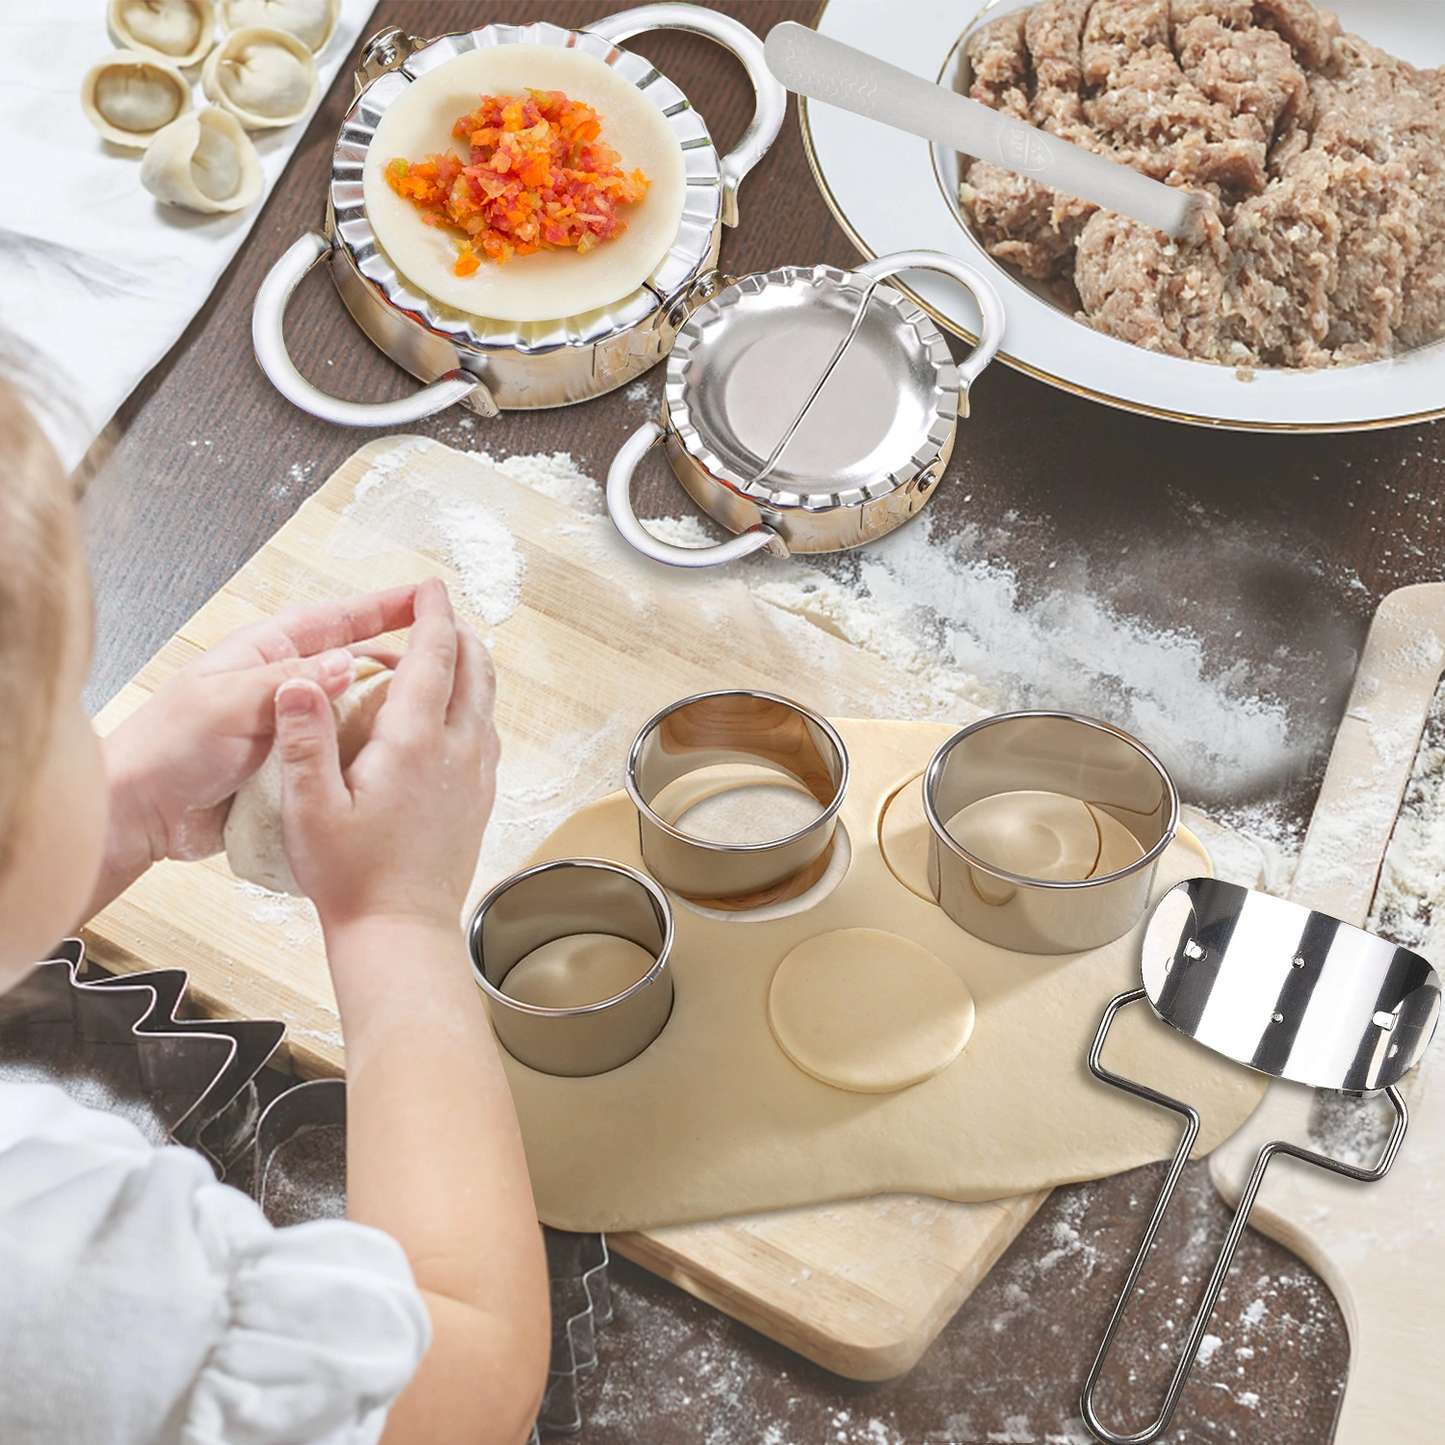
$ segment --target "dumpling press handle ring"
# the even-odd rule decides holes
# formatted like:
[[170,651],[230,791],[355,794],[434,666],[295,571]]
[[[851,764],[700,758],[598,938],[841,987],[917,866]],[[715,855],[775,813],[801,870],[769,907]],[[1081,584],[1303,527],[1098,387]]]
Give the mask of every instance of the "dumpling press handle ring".
[[787,90],[773,77],[765,58],[763,42],[745,24],[697,4],[655,3],[619,12],[586,27],[588,31],[616,44],[651,29],[678,29],[706,36],[731,51],[746,69],[755,91],[756,103],[754,117],[733,150],[721,162],[723,224],[732,227],[738,224],[737,190],[742,180],[764,156],[779,133],[786,113]]
[[331,253],[331,242],[317,232],[306,232],[276,261],[259,287],[253,309],[252,342],[259,366],[279,392],[299,408],[336,425],[376,428],[410,423],[464,401],[479,414],[495,416],[499,410],[483,383],[470,373],[456,369],[409,396],[382,403],[353,402],[330,396],[305,379],[297,369],[287,350],[283,328],[285,309],[296,288],[313,267]]
[[630,500],[630,487],[637,466],[664,434],[663,428],[653,421],[647,421],[620,448],[609,469],[606,493],[608,510],[620,534],[634,549],[653,560],[674,566],[697,568],[723,564],[764,549],[772,550],[776,555],[788,555],[780,537],[770,528],[759,526],[717,545],[694,548],[678,546],[661,541],[645,528],[637,517]]
[[976,268],[946,253],[928,250],[916,250],[893,253],[855,268],[856,274],[881,279],[909,269],[927,269],[946,275],[962,284],[971,294],[979,309],[982,323],[979,337],[967,360],[958,366],[959,392],[958,414],[967,418],[969,388],[993,359],[1001,343],[1005,327],[1005,314],[1002,302],[989,280]]

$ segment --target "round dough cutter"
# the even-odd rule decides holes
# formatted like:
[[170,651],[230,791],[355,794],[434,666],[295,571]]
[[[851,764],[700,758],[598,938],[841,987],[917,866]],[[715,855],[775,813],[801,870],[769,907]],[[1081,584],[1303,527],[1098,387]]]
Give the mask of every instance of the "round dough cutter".
[[[937,251],[909,251],[883,257],[847,272],[831,266],[785,267],[735,280],[697,306],[682,325],[668,360],[662,420],[645,422],[621,447],[608,473],[607,500],[612,519],[629,545],[654,560],[685,568],[717,565],[754,553],[828,552],[860,545],[895,529],[924,506],[951,458],[959,416],[967,416],[969,387],[996,353],[1004,332],[1003,308],[990,282],[977,269]],[[661,542],[638,521],[629,496],[632,477],[642,459],[661,441],[677,479],[697,504],[736,536],[715,546],[683,547]],[[965,362],[957,365],[938,327],[917,304],[883,280],[905,270],[937,270],[973,293],[985,321],[980,339]]]
[[[761,40],[738,21],[694,4],[660,3],[624,10],[577,32],[544,21],[522,26],[497,24],[423,41],[393,26],[376,34],[363,49],[356,73],[356,99],[346,116],[334,149],[325,227],[302,236],[276,262],[258,290],[253,313],[253,341],[258,362],[277,389],[297,406],[335,424],[371,427],[402,425],[459,403],[479,415],[568,404],[613,390],[635,379],[667,354],[691,307],[718,289],[716,273],[722,226],[738,224],[738,184],[767,151],[782,125],[787,94],[767,69]],[[523,45],[575,50],[603,62],[656,106],[681,147],[686,177],[681,221],[674,243],[643,284],[622,297],[580,315],[530,322],[492,320],[447,306],[409,282],[381,249],[363,202],[363,174],[370,145],[388,108],[418,80],[459,57],[486,47]],[[406,397],[386,403],[351,402],[327,394],[303,377],[288,354],[283,332],[285,306],[304,276],[324,259],[352,317],[379,348],[427,385]],[[682,29],[714,39],[737,57],[752,80],[757,100],[754,118],[731,153],[719,159],[704,121],[682,91],[645,60],[617,43],[647,30]]]

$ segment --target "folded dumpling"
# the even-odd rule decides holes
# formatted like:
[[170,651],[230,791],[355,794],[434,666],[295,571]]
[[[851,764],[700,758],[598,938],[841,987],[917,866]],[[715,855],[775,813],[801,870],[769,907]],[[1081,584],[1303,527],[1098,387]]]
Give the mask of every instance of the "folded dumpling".
[[180,67],[196,64],[206,56],[214,42],[215,16],[212,0],[110,0],[107,11],[107,23],[110,35],[118,46],[148,54]]
[[304,43],[313,54],[320,52],[334,31],[340,12],[340,0],[220,0],[219,16],[223,30],[227,32],[243,28],[262,27],[283,31],[293,35]]
[[305,117],[319,93],[319,76],[310,50],[299,38],[284,31],[255,26],[232,31],[209,56],[202,75],[203,88],[208,98],[232,114],[249,130],[283,126]]
[[82,111],[103,137],[115,144],[143,150],[158,131],[192,109],[191,86],[176,67],[157,58],[131,51],[118,51],[93,66],[83,79],[81,91]]
[[236,118],[218,107],[209,107],[183,116],[158,132],[147,148],[141,164],[141,180],[146,189],[163,202],[205,213],[232,212],[252,204],[260,193],[263,175],[257,150]]

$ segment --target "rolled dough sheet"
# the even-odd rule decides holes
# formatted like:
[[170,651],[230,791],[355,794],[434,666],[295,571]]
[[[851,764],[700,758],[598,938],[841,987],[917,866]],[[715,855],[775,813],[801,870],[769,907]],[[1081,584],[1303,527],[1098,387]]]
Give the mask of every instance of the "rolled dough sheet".
[[[850,844],[847,876],[812,908],[754,922],[745,914],[706,914],[675,899],[674,1009],[661,1035],[640,1057],[607,1074],[572,1080],[541,1074],[502,1054],[522,1127],[539,1215],[548,1224],[575,1230],[636,1230],[883,1193],[913,1192],[962,1201],[995,1199],[1125,1170],[1170,1154],[1178,1141],[1174,1117],[1099,1083],[1087,1072],[1087,1052],[1108,999],[1139,984],[1139,928],[1114,944],[1079,956],[1014,955],[965,935],[926,896],[926,880],[899,881],[883,860],[879,837],[885,803],[918,775],[950,729],[935,723],[837,722],[850,754],[853,778],[840,817]],[[884,928],[925,948],[956,970],[975,1000],[976,1020],[966,1048],[934,1077],[889,1094],[837,1089],[802,1072],[780,1048],[768,1024],[768,993],[779,961],[811,935],[846,928]],[[1105,1057],[1110,1066],[1196,1105],[1204,1119],[1198,1153],[1208,1152],[1243,1123],[1264,1093],[1264,1077],[1227,1063],[1139,1009],[1118,1019]],[[635,810],[621,792],[579,811],[551,836],[531,861],[594,855],[641,868]],[[1153,894],[1210,869],[1205,852],[1183,832],[1160,861]],[[926,857],[926,850],[894,847],[896,856]]]
[[[619,301],[634,292],[660,264],[677,237],[685,199],[686,177],[680,141],[656,104],[606,63],[579,50],[537,45],[503,45],[471,50],[420,76],[385,110],[368,149],[363,174],[364,207],[380,247],[408,281],[441,303],[483,318],[526,322],[575,316]],[[451,136],[454,121],[476,108],[480,94],[517,95],[528,88],[561,90],[593,107],[601,117],[601,138],[618,152],[625,170],[640,168],[652,183],[643,199],[622,209],[628,229],[584,256],[571,249],[548,250],[499,264],[486,261],[469,277],[456,277],[454,232],[425,224],[416,206],[396,194],[384,178],[384,167],[396,157],[414,161],[450,149],[466,160],[466,143]]]

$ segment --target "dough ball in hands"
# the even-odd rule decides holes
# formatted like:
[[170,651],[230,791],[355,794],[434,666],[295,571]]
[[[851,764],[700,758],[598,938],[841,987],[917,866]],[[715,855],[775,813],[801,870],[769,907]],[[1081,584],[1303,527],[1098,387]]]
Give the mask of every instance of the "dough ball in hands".
[[[223,833],[228,864],[236,877],[274,891],[301,896],[303,891],[296,882],[284,849],[282,818],[282,772],[279,754],[275,746],[263,764],[236,792]],[[373,659],[359,658],[352,683],[331,703],[336,721],[340,763],[343,769],[349,767],[370,737],[393,676],[392,671]]]

